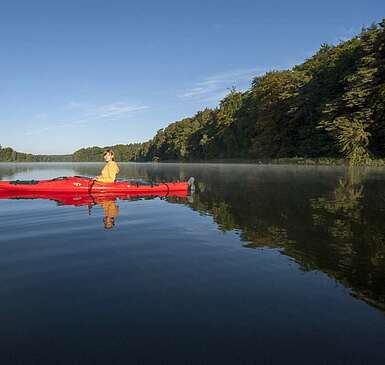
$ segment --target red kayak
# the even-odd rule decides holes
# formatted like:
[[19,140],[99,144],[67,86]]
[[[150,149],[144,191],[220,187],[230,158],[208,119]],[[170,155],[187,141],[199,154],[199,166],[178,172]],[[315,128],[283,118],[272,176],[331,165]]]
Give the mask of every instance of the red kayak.
[[111,194],[119,193],[133,195],[167,195],[173,192],[187,192],[194,182],[192,178],[187,182],[171,182],[159,183],[130,180],[111,183],[98,182],[89,178],[77,176],[71,177],[61,177],[50,180],[31,180],[25,181],[21,180],[9,181],[0,181],[0,193],[10,192],[17,193],[48,193],[95,194]]

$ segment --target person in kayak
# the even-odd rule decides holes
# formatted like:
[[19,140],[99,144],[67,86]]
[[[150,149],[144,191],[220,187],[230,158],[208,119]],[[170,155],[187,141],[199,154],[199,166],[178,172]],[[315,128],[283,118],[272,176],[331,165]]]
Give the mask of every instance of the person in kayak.
[[101,175],[95,177],[96,181],[101,182],[115,182],[117,174],[119,173],[119,168],[115,160],[114,152],[110,149],[109,149],[104,152],[103,156],[106,163],[105,167],[101,170]]

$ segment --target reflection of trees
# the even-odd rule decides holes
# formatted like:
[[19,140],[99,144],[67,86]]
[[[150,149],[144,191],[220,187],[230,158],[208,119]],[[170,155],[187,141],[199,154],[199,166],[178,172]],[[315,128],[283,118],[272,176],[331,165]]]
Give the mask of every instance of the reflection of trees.
[[13,176],[18,173],[28,171],[32,169],[32,167],[23,166],[16,164],[11,164],[4,163],[0,164],[0,180],[12,179]]
[[[364,170],[357,171],[353,168],[349,168],[346,176],[341,178],[331,196],[323,197],[319,197],[315,199],[312,199],[312,206],[315,211],[323,210],[331,214],[341,213],[342,215],[347,216],[353,219],[359,219],[361,207],[360,203],[363,198],[363,186],[361,182],[365,174]],[[321,217],[317,217],[315,212],[314,218],[315,222],[319,221]]]
[[370,301],[374,299],[380,303],[385,304],[385,294],[383,289],[385,262],[385,234],[382,222],[378,220],[374,221],[370,213],[371,206],[366,204],[364,192],[364,182],[367,171],[358,169],[348,169],[346,176],[340,179],[334,191],[328,195],[311,200],[311,205],[313,209],[313,216],[314,226],[318,227],[320,231],[325,232],[328,236],[328,248],[333,257],[333,265],[329,265],[328,272],[346,285],[355,288],[355,295]]
[[344,239],[351,239],[354,234],[352,224],[360,220],[362,208],[361,202],[364,196],[363,191],[363,186],[360,182],[364,177],[362,171],[356,171],[351,167],[347,172],[346,176],[341,178],[333,192],[327,196],[319,197],[311,200],[311,205],[313,209],[313,220],[315,225],[321,227],[327,223],[330,234],[334,237]]
[[243,235],[240,236],[251,243],[245,243],[244,247],[251,248],[263,247],[278,248],[294,243],[295,242],[288,239],[288,234],[286,229],[275,226],[271,226],[261,230],[251,231],[249,230]]
[[349,169],[339,178],[332,175],[326,179],[297,179],[280,176],[268,176],[258,184],[247,181],[240,182],[239,178],[229,176],[226,182],[219,176],[213,176],[205,181],[199,181],[193,203],[184,202],[193,209],[205,215],[210,214],[221,230],[238,230],[246,248],[270,247],[281,249],[281,252],[295,259],[303,270],[318,270],[326,273],[347,287],[352,288],[353,294],[379,307],[385,307],[385,231],[383,223],[385,212],[382,207],[383,201],[378,199],[382,190],[381,183],[375,180],[366,181],[368,173],[364,170]]

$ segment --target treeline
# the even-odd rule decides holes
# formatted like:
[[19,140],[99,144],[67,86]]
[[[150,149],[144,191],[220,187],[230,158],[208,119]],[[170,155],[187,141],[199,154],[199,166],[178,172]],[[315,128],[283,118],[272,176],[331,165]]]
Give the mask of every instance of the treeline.
[[[217,159],[259,159],[301,157],[308,158],[330,157],[335,158],[347,158],[352,164],[366,163],[372,158],[385,158],[385,19],[380,24],[371,26],[352,39],[335,46],[324,44],[316,54],[303,63],[289,70],[269,72],[253,79],[249,90],[242,92],[232,89],[216,108],[202,110],[192,117],[175,122],[157,132],[152,139],[144,143],[111,146],[115,151],[119,161],[159,161],[174,160],[187,161]],[[98,146],[77,150],[73,156],[73,161],[100,161],[103,149]]]
[[[352,39],[335,46],[323,44],[317,53],[302,64],[289,70],[269,72],[263,76],[254,79],[249,90],[240,93],[234,89],[222,100],[217,108],[199,111],[195,116],[178,121],[161,130],[147,143],[113,146],[122,161],[180,160],[184,161],[228,158],[253,159],[295,157],[345,157],[353,163],[366,163],[371,158],[385,157],[385,19],[380,24],[371,26]],[[94,147],[75,152],[76,160],[100,160],[101,149]]]
[[124,145],[125,144],[120,144],[112,146],[106,146],[102,148],[96,146],[87,148],[83,148],[76,151],[73,155],[73,161],[77,162],[96,161],[101,161],[102,156],[104,151],[109,148],[113,148],[117,161],[147,161],[147,155],[149,141],[144,143],[136,143]]
[[67,162],[72,161],[72,155],[36,155],[25,153],[18,152],[9,147],[3,148],[0,145],[0,161],[3,162],[59,162],[57,161]]

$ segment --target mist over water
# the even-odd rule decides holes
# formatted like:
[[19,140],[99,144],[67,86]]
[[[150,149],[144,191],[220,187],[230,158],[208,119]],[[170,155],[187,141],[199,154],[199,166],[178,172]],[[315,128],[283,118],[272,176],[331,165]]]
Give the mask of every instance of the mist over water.
[[[385,169],[347,169],[343,167],[205,164],[146,164],[122,163],[119,177],[163,181],[187,180],[192,175],[196,180],[196,191],[188,197],[162,197],[118,199],[105,201],[94,197],[90,204],[68,205],[50,200],[0,199],[0,363],[74,364],[139,363],[270,363],[293,362],[302,364],[333,363],[384,363],[385,320]],[[0,164],[0,180],[46,179],[69,175],[97,176],[104,164],[56,164]]]

